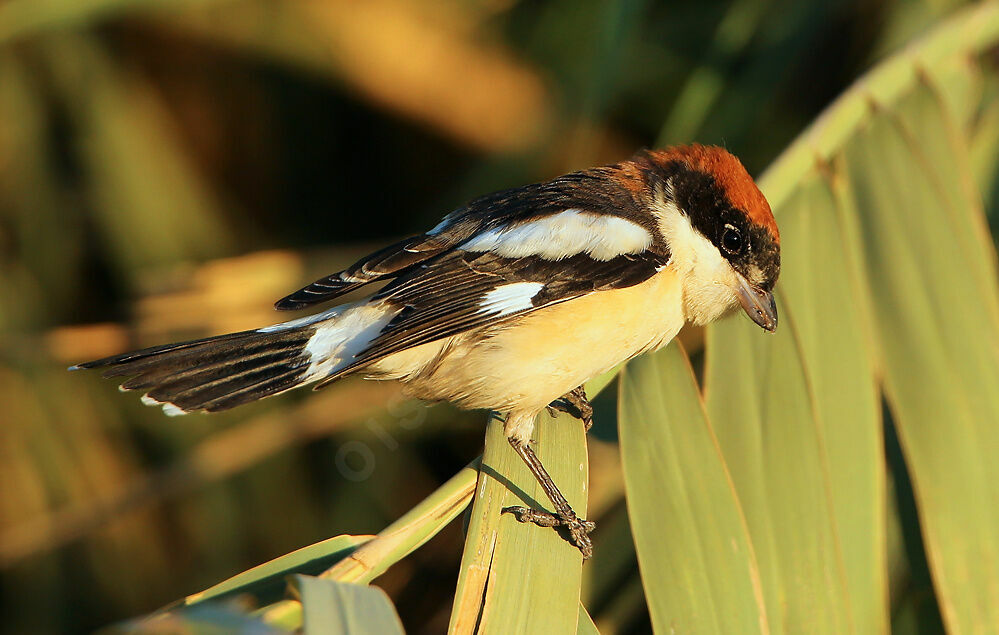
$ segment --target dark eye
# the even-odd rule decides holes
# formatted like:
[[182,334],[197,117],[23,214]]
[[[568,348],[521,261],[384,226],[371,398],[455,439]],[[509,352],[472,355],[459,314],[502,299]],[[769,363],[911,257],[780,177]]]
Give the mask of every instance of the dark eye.
[[735,227],[731,225],[726,225],[723,231],[721,241],[721,245],[724,250],[730,254],[734,255],[740,252],[743,247],[743,240],[742,233]]

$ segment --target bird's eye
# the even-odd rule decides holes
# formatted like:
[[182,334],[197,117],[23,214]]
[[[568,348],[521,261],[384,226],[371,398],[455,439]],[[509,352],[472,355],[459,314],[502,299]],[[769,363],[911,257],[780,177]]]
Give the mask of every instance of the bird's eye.
[[728,253],[733,255],[737,254],[742,250],[744,242],[741,232],[735,227],[731,225],[726,225],[723,231],[721,243],[722,248]]

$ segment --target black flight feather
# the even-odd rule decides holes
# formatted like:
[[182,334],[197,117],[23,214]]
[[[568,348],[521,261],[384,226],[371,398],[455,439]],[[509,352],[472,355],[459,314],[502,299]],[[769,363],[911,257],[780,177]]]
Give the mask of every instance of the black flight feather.
[[121,386],[121,390],[142,390],[155,402],[171,405],[183,412],[222,410],[272,395],[294,387],[305,381],[310,357],[305,349],[315,330],[315,325],[309,325],[264,331],[247,331],[145,349],[80,364],[72,369],[105,368],[104,377],[129,377]]

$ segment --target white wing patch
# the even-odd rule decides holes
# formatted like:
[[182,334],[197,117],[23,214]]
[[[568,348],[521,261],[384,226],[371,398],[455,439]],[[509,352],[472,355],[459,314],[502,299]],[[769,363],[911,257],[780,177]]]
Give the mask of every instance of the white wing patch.
[[295,320],[258,329],[262,333],[275,332],[317,324],[316,329],[303,350],[308,362],[302,381],[310,381],[324,378],[341,366],[348,364],[358,355],[362,353],[399,310],[380,303],[369,304],[363,301],[352,305],[341,305],[320,313]]
[[318,326],[305,347],[305,352],[310,362],[304,377],[305,381],[325,378],[340,366],[348,364],[358,355],[362,353],[396,314],[399,309],[378,303],[373,304],[361,303],[347,307],[336,307],[340,313],[336,318]]
[[504,285],[496,288],[486,294],[481,303],[480,313],[494,313],[501,316],[532,308],[532,299],[545,284],[534,282],[518,282]]
[[621,255],[641,253],[653,243],[652,233],[636,223],[620,217],[597,214],[571,209],[544,218],[494,229],[482,233],[462,244],[460,248],[472,252],[491,252],[505,258],[519,258],[533,256],[555,261],[584,253],[597,260],[607,261]]

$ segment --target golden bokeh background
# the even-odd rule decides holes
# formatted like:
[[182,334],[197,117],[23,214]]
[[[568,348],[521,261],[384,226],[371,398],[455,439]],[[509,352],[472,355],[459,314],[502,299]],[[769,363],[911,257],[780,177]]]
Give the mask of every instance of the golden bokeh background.
[[[8,0],[0,5],[0,610],[0,629],[10,633],[86,631],[151,610],[270,558],[339,533],[373,534],[396,518],[481,452],[484,415],[404,401],[393,385],[349,379],[319,393],[302,391],[219,415],[169,419],[94,374],[66,373],[67,365],[133,348],[269,324],[286,318],[271,309],[274,300],[394,238],[420,231],[474,195],[625,157],[640,147],[692,141],[724,144],[757,175],[829,101],[874,61],[951,12],[960,2],[738,0],[692,3],[633,0]],[[380,579],[411,633],[439,632],[446,626],[461,550],[461,526],[453,526]],[[610,397],[601,399],[591,456],[591,508],[609,541],[624,517]],[[640,593],[601,603],[599,594],[638,585],[637,570],[598,571],[588,568],[591,614],[625,633],[649,628]],[[930,585],[917,563],[915,585]]]

